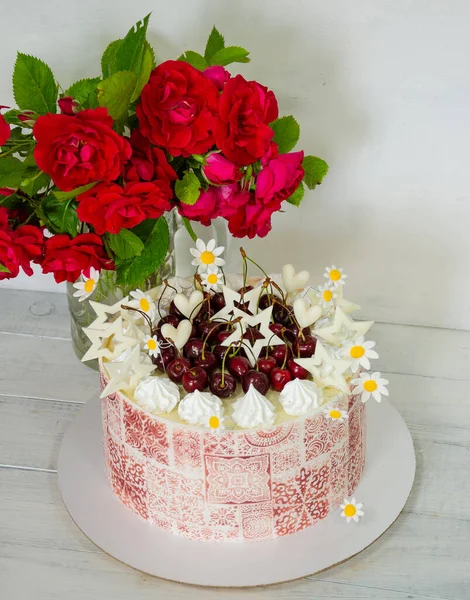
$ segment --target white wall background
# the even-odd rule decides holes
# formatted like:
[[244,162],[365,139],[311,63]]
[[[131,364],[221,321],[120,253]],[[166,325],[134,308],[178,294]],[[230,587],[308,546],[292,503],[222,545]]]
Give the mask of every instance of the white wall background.
[[[160,60],[177,57],[184,49],[202,50],[208,33],[214,23],[221,30],[229,44],[242,45],[251,51],[253,62],[239,67],[246,78],[256,78],[276,91],[282,113],[295,115],[302,126],[301,145],[308,153],[320,155],[330,163],[330,173],[321,188],[307,195],[300,210],[290,206],[285,214],[275,217],[273,233],[266,239],[243,244],[270,271],[289,261],[320,276],[326,263],[341,264],[349,274],[348,296],[363,305],[365,314],[377,320],[470,329],[470,236],[468,232],[470,213],[470,5],[469,0],[333,0],[329,2],[317,0],[136,0],[82,0],[78,2],[19,0],[2,2],[2,57],[0,65],[0,104],[12,104],[10,81],[16,49],[41,57],[50,65],[63,87],[80,78],[98,75],[100,54],[111,40],[123,35],[132,24],[153,9],[149,38]],[[53,279],[37,276],[0,284],[35,289],[56,289]]]

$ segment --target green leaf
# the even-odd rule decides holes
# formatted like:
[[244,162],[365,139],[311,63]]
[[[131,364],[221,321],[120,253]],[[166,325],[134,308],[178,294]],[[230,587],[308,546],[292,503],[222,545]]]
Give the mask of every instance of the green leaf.
[[199,197],[200,193],[200,181],[193,171],[185,171],[183,178],[176,181],[175,186],[175,193],[178,199],[182,202],[189,205],[195,204]]
[[[18,120],[18,115],[23,114],[24,110],[12,109],[2,114],[6,122],[11,125],[17,125],[23,128],[29,127],[19,119]],[[32,119],[35,120],[37,116],[34,112],[31,116]]]
[[310,156],[305,156],[302,165],[305,171],[304,180],[303,180],[309,189],[313,190],[316,186],[321,183],[328,171],[328,165],[323,159],[308,155]]
[[250,59],[248,58],[249,52],[243,48],[234,46],[230,46],[217,51],[208,61],[210,65],[216,65],[225,66],[230,64],[234,62],[245,63],[250,62]]
[[13,157],[8,157],[2,158],[0,153],[0,188],[3,187],[18,188],[25,177],[28,170],[28,166],[18,159]]
[[116,71],[132,71],[138,74],[141,70],[142,63],[145,47],[146,35],[150,14],[148,14],[143,20],[138,22],[135,26],[131,28],[117,49],[115,56],[115,65]]
[[145,246],[140,255],[126,261],[117,263],[117,283],[120,285],[133,286],[137,286],[154,272],[162,263],[168,251],[170,239],[168,225],[164,217],[162,217],[156,220],[150,219],[133,229]]
[[225,42],[224,38],[216,28],[215,25],[210,34],[206,45],[204,57],[208,62],[212,56],[225,47]]
[[101,80],[100,77],[83,79],[76,82],[69,87],[65,92],[65,96],[71,96],[77,100],[83,108],[95,108],[98,106],[97,93],[97,87]]
[[78,233],[79,221],[76,211],[76,202],[72,199],[62,202],[58,201],[56,197],[52,194],[43,198],[42,209],[48,220],[48,229],[52,224],[52,227],[56,233],[65,233],[74,238]]
[[302,201],[305,192],[304,187],[302,182],[301,182],[297,189],[294,192],[288,199],[287,197],[287,202],[293,205],[298,207]]
[[183,224],[193,241],[196,242],[197,238],[197,234],[195,233],[189,220],[187,217],[181,217],[183,222]]
[[126,71],[118,71],[98,84],[98,101],[100,105],[107,108],[112,118],[118,121],[124,118],[127,114],[127,112],[137,85],[137,77],[134,72]]
[[58,88],[51,70],[48,65],[39,59],[18,52],[13,75],[13,92],[16,103],[19,108],[33,110],[39,114],[56,113],[56,105],[58,92]]
[[93,181],[92,183],[76,188],[73,190],[65,192],[58,190],[54,189],[53,192],[54,195],[59,202],[67,201],[75,198],[79,195],[87,191],[93,187],[98,183]]
[[21,184],[21,190],[31,197],[37,194],[41,190],[46,187],[50,183],[51,179],[48,174],[38,171],[37,171],[35,175],[26,180],[23,180]]
[[122,259],[129,259],[135,256],[140,255],[144,247],[142,240],[137,235],[131,231],[123,228],[118,234],[109,234],[108,240],[111,248],[115,255]]
[[293,116],[287,116],[280,118],[270,124],[271,129],[274,131],[274,140],[278,145],[279,154],[290,152],[295,146],[299,139],[300,133],[300,128],[298,123]]
[[134,102],[139,97],[141,93],[143,88],[149,80],[151,72],[155,67],[155,56],[153,50],[146,40],[140,71],[137,75],[137,83],[130,102]]
[[116,55],[121,46],[123,40],[121,38],[110,43],[104,52],[101,61],[101,63],[103,78],[107,78],[117,71],[116,62]]
[[202,71],[207,67],[207,63],[204,57],[200,54],[194,51],[188,50],[177,59],[184,62],[189,64],[195,68]]
[[0,262],[0,273],[10,273],[10,270],[2,264]]

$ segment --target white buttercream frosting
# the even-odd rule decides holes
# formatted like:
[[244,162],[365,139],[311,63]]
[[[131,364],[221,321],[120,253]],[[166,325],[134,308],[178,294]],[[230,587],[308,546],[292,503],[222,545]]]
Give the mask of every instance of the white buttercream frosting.
[[209,392],[201,392],[197,390],[183,397],[178,407],[178,413],[180,418],[190,424],[195,425],[201,425],[207,427],[211,416],[221,417],[224,410],[222,401],[217,397]]
[[150,412],[159,414],[162,413],[168,413],[173,410],[180,399],[180,392],[178,386],[167,378],[163,377],[147,376],[137,386],[134,393],[134,398],[137,404]]
[[301,416],[307,414],[320,406],[322,401],[322,392],[313,381],[296,378],[286,384],[279,397],[280,402],[284,410],[288,415],[295,416]]
[[233,419],[238,426],[247,429],[262,426],[272,426],[276,419],[276,414],[274,405],[251,384],[247,393],[233,404]]

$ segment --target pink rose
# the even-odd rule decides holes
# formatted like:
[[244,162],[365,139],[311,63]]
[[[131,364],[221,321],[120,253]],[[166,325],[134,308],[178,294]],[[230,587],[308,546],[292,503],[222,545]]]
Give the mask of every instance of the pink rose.
[[277,203],[289,198],[298,187],[304,176],[304,170],[302,166],[302,162],[304,155],[303,151],[293,153],[283,154],[268,161],[267,163],[257,176],[256,181],[256,199],[266,205],[274,201]]
[[264,205],[257,201],[253,192],[243,192],[243,198],[248,197],[248,201],[240,206],[228,220],[228,224],[229,230],[234,237],[239,238],[245,237],[252,238],[256,236],[261,237],[265,237],[271,230],[271,215],[280,208],[280,204],[272,203],[269,205]]
[[211,220],[219,216],[217,192],[216,193],[217,188],[210,186],[206,191],[201,190],[200,195],[195,204],[191,205],[180,203],[178,208],[180,215],[181,215],[191,220],[198,221],[207,226],[211,224]]
[[0,114],[0,146],[3,146],[9,140],[11,133],[10,127],[3,116],[3,115]]
[[220,217],[221,216],[228,220],[242,207],[250,201],[250,192],[246,191],[243,191],[238,183],[233,183],[217,188],[217,195],[219,206]]
[[216,65],[217,66],[211,66],[204,69],[203,74],[210,80],[214,83],[218,90],[218,91],[222,91],[225,84],[230,78],[230,74],[224,67]]
[[243,175],[236,165],[221,155],[220,153],[215,152],[207,155],[202,171],[209,182],[218,185],[222,185],[238,181]]

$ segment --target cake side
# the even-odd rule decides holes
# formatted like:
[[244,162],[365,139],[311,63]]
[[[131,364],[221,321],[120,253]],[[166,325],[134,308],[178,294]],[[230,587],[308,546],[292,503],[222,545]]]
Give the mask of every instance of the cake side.
[[[119,391],[102,399],[105,464],[109,480],[116,495],[131,510],[159,528],[195,540],[241,542],[265,540],[297,532],[313,525],[338,508],[341,502],[356,489],[364,468],[366,439],[365,406],[360,396],[340,396],[312,414],[269,428],[247,431],[230,430],[213,432],[173,421],[147,412]],[[342,420],[328,418],[326,413],[332,410],[347,410],[348,417]],[[102,368],[100,374],[102,389],[108,380]]]

